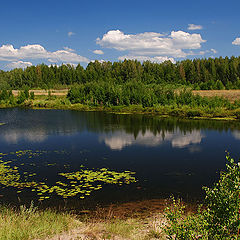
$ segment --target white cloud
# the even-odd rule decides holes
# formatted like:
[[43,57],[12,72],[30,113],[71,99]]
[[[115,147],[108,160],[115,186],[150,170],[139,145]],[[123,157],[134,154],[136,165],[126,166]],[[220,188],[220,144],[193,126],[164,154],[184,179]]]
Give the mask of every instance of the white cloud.
[[11,68],[11,69],[14,68],[25,68],[33,65],[32,64],[31,62],[18,61],[16,62],[12,62],[6,65],[6,67]]
[[201,51],[200,50],[199,55],[203,55],[207,52],[205,51]]
[[236,38],[232,43],[234,45],[240,45],[240,38]]
[[65,50],[69,52],[75,52],[75,50],[68,47],[64,47],[64,51]]
[[142,62],[145,61],[149,61],[157,63],[161,63],[165,61],[171,61],[172,63],[176,63],[175,62],[174,58],[169,58],[166,56],[158,56],[154,57],[142,56],[131,56],[125,55],[127,56],[121,56],[117,59],[122,61],[126,59],[133,60],[137,60]]
[[213,49],[210,50],[215,54],[217,53],[217,50]]
[[143,56],[158,56],[185,57],[189,54],[183,50],[197,49],[201,48],[201,44],[207,41],[203,40],[200,34],[191,34],[186,32],[180,31],[172,31],[170,35],[164,35],[159,33],[153,32],[148,32],[137,34],[125,34],[119,30],[111,30],[106,33],[101,39],[97,37],[96,43],[103,47],[115,49],[119,51],[130,51],[129,55],[133,55],[134,56],[138,55]]
[[91,60],[91,62],[95,62],[96,61],[100,63],[108,62],[106,61],[108,60],[101,59],[99,60]]
[[200,25],[190,24],[188,24],[188,30],[200,30],[204,28]]
[[70,31],[69,33],[68,31],[68,36],[70,37],[74,35],[75,35],[75,33]]
[[105,53],[101,50],[94,50],[93,53],[100,55],[104,54]]
[[40,45],[35,44],[37,45],[29,45],[23,46],[18,49],[14,49],[13,45],[2,45],[0,48],[0,61],[7,61],[16,62],[21,60],[38,59],[45,59],[52,63],[63,62],[68,62],[75,63],[84,62],[88,63],[89,61],[88,59],[75,53],[74,50],[66,47],[65,46],[64,50],[60,50],[53,52],[48,51],[43,47]]
[[71,52],[64,50],[59,50],[55,52],[52,52],[49,57],[48,61],[53,62],[89,62],[89,60],[88,59],[77,54],[73,52]]

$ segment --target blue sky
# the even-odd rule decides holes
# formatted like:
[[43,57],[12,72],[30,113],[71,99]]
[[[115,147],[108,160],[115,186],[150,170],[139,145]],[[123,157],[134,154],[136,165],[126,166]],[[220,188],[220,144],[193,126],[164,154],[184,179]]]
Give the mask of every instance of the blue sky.
[[86,65],[93,60],[117,61],[125,59],[137,59],[141,61],[148,60],[159,62],[166,60],[176,61],[188,58],[203,58],[225,56],[240,56],[240,16],[239,12],[240,6],[240,0],[218,1],[213,0],[191,1],[159,1],[150,0],[146,1],[124,0],[119,1],[109,0],[75,1],[71,0],[65,1],[43,0],[41,1],[7,1],[1,2],[0,17],[0,69],[8,70],[15,67],[24,67],[44,63],[48,65],[65,63]]

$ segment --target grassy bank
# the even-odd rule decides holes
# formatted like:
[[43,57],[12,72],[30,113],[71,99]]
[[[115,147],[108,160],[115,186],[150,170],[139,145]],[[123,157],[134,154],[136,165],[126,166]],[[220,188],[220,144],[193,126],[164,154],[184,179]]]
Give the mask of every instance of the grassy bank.
[[[48,92],[44,90],[27,90],[14,92],[3,90],[0,94],[0,108],[16,107],[20,107],[36,109],[59,109],[85,111],[100,111],[111,112],[121,114],[148,114],[157,115],[165,117],[170,116],[182,118],[205,119],[214,119],[233,120],[240,119],[240,103],[238,90],[220,91],[193,91],[182,89],[177,90],[165,88],[154,89],[154,91],[144,93],[134,85],[136,88],[129,92],[127,87],[120,95],[114,89],[109,89],[101,88],[102,93],[99,96],[99,86],[91,85],[91,91],[85,86],[77,86],[69,90],[49,90]],[[127,91],[125,95],[123,94]]]
[[34,109],[58,109],[67,110],[90,111],[99,111],[110,112],[118,114],[149,114],[167,117],[169,116],[182,118],[201,119],[213,119],[232,120],[236,120],[240,118],[240,108],[230,109],[225,108],[227,107],[217,107],[213,108],[205,107],[193,107],[185,105],[180,106],[172,105],[166,105],[164,106],[160,105],[156,105],[153,107],[142,107],[142,105],[118,106],[94,106],[78,103],[73,104],[65,97],[57,97],[55,96],[50,98],[45,96],[40,96],[32,100],[27,100],[20,104],[13,104],[8,102],[0,104],[0,108],[19,107]]
[[31,205],[29,208],[21,206],[20,209],[15,209],[11,207],[1,206],[0,209],[0,240],[19,240],[40,239],[44,239],[50,236],[56,235],[74,228],[78,226],[79,222],[71,215],[66,213],[59,213],[49,210],[39,211]]
[[[83,213],[79,215],[75,215],[67,213],[60,213],[50,210],[40,211],[33,207],[21,207],[20,209],[16,209],[9,207],[0,207],[0,240],[42,240],[46,239],[51,240],[104,239],[114,239],[121,240],[125,239],[138,240],[166,239],[166,235],[164,231],[164,227],[166,224],[166,219],[163,212],[165,207],[167,207],[167,200],[148,200],[136,202],[127,203],[120,205],[113,205],[103,208],[98,208],[92,211],[83,211]],[[189,208],[189,214],[193,211]]]

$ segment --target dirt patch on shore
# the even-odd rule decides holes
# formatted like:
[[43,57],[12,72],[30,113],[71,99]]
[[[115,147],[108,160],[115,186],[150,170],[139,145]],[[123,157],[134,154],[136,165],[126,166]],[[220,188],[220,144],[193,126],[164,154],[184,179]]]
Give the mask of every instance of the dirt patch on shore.
[[[133,202],[129,202],[120,204],[112,204],[106,207],[96,209],[91,211],[85,210],[79,217],[79,219],[85,219],[80,222],[79,227],[68,232],[62,233],[46,239],[47,240],[104,240],[146,240],[167,239],[163,229],[167,223],[164,214],[164,210],[167,206],[171,206],[171,201],[168,199],[153,199],[149,200],[145,200]],[[197,208],[197,203],[188,203],[186,206],[186,212],[196,212]]]

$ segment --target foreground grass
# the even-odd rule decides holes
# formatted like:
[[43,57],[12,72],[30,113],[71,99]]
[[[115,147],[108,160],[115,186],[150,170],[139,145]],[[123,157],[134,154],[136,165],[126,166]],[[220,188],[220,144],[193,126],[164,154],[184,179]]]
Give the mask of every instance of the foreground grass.
[[20,210],[2,206],[0,209],[0,240],[46,240],[44,239],[52,240],[97,239],[116,239],[120,240],[123,239],[142,240],[155,239],[155,237],[165,236],[159,224],[162,222],[162,215],[156,215],[148,218],[143,221],[141,218],[129,218],[119,219],[113,216],[104,219],[101,217],[94,217],[86,215],[79,220],[73,215],[65,213],[59,213],[49,210],[39,211],[33,207],[27,208],[22,206]]
[[[29,208],[23,207],[17,210],[9,207],[0,207],[0,240],[53,240],[69,240],[92,239],[127,240],[143,240],[166,239],[166,234],[164,228],[167,222],[164,213],[166,207],[171,205],[170,201],[162,199],[153,199],[134,202],[130,202],[121,204],[115,204],[102,208],[99,207],[91,211],[83,211],[76,215],[65,213],[58,213],[51,210],[47,210],[41,211],[31,206]],[[195,205],[188,204],[187,213],[193,213],[195,210]]]
[[30,208],[22,207],[18,210],[9,207],[1,206],[0,209],[0,240],[18,240],[41,239],[45,239],[46,237],[61,233],[62,232],[67,231],[78,226],[79,222],[71,215],[66,213],[57,213],[51,210],[39,211],[31,206]]

